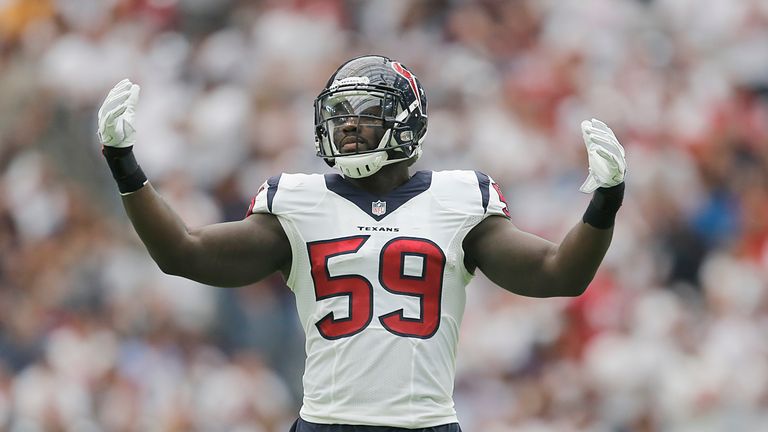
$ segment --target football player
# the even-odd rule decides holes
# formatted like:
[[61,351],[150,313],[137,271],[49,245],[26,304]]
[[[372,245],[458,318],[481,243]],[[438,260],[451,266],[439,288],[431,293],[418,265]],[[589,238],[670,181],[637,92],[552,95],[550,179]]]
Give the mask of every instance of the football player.
[[476,171],[411,171],[410,166],[420,157],[427,128],[427,97],[418,79],[406,66],[385,57],[369,55],[349,60],[337,69],[315,101],[315,140],[317,155],[342,174],[282,174],[269,178],[258,190],[243,221],[188,228],[148,182],[131,151],[135,141],[134,115],[140,88],[126,79],[113,88],[99,111],[99,137],[129,217],[153,259],[164,272],[212,285],[228,287],[252,284],[279,270],[296,296],[298,313],[307,337],[303,404],[293,432],[395,430],[460,431],[452,398],[457,341],[465,303],[465,287],[478,269],[502,288],[517,294],[534,297],[577,296],[584,292],[598,268],[611,241],[615,217],[622,202],[626,164],[624,151],[610,128],[596,119],[583,122],[581,126],[589,157],[589,175],[580,190],[594,195],[582,218],[558,245],[520,230],[512,223],[502,191],[489,175]]

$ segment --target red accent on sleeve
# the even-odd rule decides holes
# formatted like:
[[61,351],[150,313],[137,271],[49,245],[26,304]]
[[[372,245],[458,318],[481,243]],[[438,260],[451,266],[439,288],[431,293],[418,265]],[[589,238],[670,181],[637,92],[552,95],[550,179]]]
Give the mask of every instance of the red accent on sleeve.
[[254,214],[253,211],[255,205],[256,199],[260,193],[264,190],[265,190],[265,186],[263,185],[262,185],[257,192],[253,198],[251,199],[250,204],[247,211],[245,215],[245,218],[249,217],[250,215]]
[[506,200],[505,199],[500,187],[496,182],[492,183],[493,188],[495,189],[498,195],[500,200],[504,205],[503,209],[502,210],[503,212],[508,218],[511,217],[508,209],[508,205]]

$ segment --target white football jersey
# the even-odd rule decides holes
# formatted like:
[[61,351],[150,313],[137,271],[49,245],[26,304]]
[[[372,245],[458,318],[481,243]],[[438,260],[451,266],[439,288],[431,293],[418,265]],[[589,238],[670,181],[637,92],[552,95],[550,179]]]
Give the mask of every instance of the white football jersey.
[[284,174],[268,179],[253,200],[249,213],[270,213],[276,215],[291,243],[293,264],[286,284],[295,292],[299,317],[306,335],[306,364],[303,378],[304,394],[300,417],[311,422],[329,424],[383,425],[407,428],[424,428],[458,421],[452,398],[458,337],[465,304],[465,287],[473,275],[464,267],[463,239],[474,226],[490,215],[508,216],[506,204],[497,185],[483,173],[472,171],[418,171],[409,181],[385,196],[376,197],[354,186],[338,174]]

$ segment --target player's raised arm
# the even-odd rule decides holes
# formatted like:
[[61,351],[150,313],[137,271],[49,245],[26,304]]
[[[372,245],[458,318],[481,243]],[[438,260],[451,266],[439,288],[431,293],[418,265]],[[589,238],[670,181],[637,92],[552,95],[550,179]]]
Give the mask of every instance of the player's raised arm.
[[286,272],[290,264],[291,255],[289,242],[276,217],[268,214],[253,214],[241,221],[211,225],[199,228],[190,229],[153,188],[137,163],[132,151],[136,139],[133,121],[140,88],[128,80],[123,80],[110,91],[98,113],[98,136],[103,145],[103,153],[119,188],[126,211],[139,236],[154,260],[164,272],[189,278],[200,282],[217,286],[239,286],[257,281],[278,270]]
[[623,199],[626,164],[624,150],[610,128],[599,120],[593,119],[582,123],[581,127],[589,158],[589,175],[580,190],[586,193],[595,193],[581,221],[571,229],[559,245],[518,229],[503,217],[489,217],[475,227],[465,238],[464,247],[468,261],[471,265],[476,266],[495,283],[508,290],[523,295],[535,297],[570,296],[581,295],[592,280],[611,242],[615,217]]

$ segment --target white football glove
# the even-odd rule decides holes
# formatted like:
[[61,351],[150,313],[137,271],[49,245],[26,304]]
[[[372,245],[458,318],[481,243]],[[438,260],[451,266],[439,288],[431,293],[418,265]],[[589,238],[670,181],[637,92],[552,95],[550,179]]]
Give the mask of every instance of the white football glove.
[[604,123],[594,118],[590,120],[586,120],[581,123],[582,135],[588,152],[589,168],[589,175],[580,188],[583,193],[591,193],[600,187],[611,187],[619,184],[624,181],[626,166],[625,152],[612,130]]
[[106,146],[121,148],[133,146],[136,140],[135,134],[136,130],[133,125],[136,105],[139,99],[140,87],[125,78],[117,84],[108,94],[98,112],[98,134],[100,142]]

